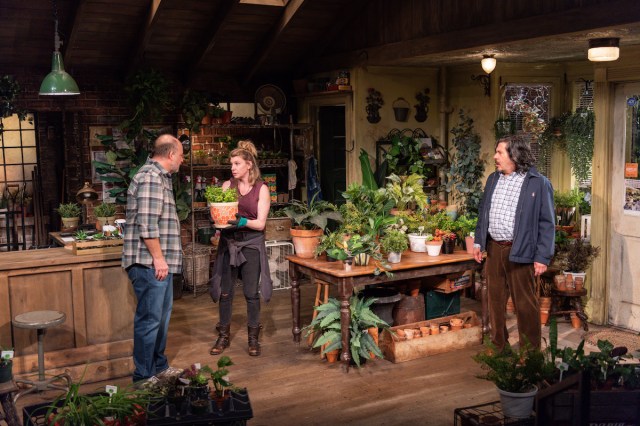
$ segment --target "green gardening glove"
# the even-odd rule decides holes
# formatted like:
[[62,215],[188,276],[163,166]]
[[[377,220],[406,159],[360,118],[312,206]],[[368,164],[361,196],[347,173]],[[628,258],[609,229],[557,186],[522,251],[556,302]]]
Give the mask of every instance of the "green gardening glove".
[[237,229],[244,227],[247,225],[248,219],[236,213],[236,220],[229,220],[227,224],[231,225]]

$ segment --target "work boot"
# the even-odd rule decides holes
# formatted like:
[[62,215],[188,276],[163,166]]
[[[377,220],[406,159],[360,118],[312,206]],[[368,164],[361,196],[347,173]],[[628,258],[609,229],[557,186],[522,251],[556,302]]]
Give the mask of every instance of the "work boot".
[[260,331],[263,325],[259,325],[255,327],[248,326],[248,344],[249,348],[248,351],[250,356],[259,356],[261,353],[260,345],[258,340]]
[[218,355],[222,353],[230,344],[230,324],[224,325],[219,323],[216,325],[216,329],[218,332],[218,337],[213,347],[211,348],[210,353],[212,355]]

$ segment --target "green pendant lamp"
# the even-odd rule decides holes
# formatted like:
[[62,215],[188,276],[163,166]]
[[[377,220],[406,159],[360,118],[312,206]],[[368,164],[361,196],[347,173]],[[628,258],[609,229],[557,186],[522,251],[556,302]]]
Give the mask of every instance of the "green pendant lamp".
[[49,96],[70,95],[79,95],[80,93],[78,86],[74,79],[66,72],[65,72],[61,53],[59,51],[60,45],[62,44],[58,33],[58,25],[57,12],[54,1],[54,18],[55,24],[54,45],[54,49],[52,61],[52,71],[45,77],[40,86],[39,95]]

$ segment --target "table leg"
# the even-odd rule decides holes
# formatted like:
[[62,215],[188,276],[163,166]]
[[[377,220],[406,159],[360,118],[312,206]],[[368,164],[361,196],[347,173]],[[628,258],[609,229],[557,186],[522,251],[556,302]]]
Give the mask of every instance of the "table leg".
[[289,274],[291,281],[291,294],[292,316],[293,325],[292,327],[293,341],[299,345],[301,339],[300,316],[300,292],[298,279],[299,275],[295,264],[291,262],[289,264]]
[[349,299],[353,291],[353,287],[350,287],[348,292],[345,284],[340,284],[338,290],[340,302],[341,326],[341,331],[342,349],[341,358],[348,372],[349,363],[351,359],[349,342],[350,342],[349,328],[350,324],[350,306]]

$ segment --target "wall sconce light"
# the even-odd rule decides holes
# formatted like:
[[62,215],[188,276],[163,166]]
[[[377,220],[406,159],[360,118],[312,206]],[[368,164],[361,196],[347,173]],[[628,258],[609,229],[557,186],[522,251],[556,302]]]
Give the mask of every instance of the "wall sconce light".
[[497,62],[493,54],[489,55],[483,55],[483,59],[481,60],[481,64],[482,68],[485,72],[485,73],[489,74],[494,70],[496,66],[496,62]]
[[598,39],[589,39],[588,60],[596,62],[613,61],[619,59],[619,38],[598,38]]
[[79,95],[80,93],[78,86],[74,79],[65,71],[61,53],[58,51],[62,43],[59,36],[58,29],[58,21],[56,1],[53,0],[53,15],[55,24],[54,43],[54,49],[52,61],[52,71],[45,77],[40,86],[39,95],[53,96],[62,95]]

